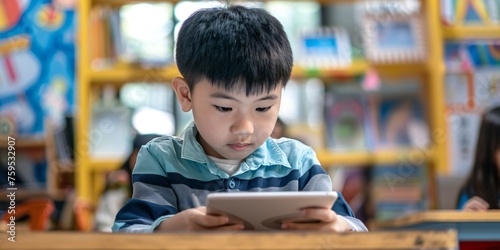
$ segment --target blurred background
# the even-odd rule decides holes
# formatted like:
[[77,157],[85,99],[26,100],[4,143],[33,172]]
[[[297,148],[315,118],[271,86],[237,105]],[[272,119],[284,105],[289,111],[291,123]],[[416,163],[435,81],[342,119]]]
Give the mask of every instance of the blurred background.
[[[363,1],[327,0],[323,1],[282,1],[238,2],[247,6],[266,9],[282,22],[293,48],[295,61],[291,80],[284,91],[280,116],[283,136],[295,138],[314,148],[320,161],[334,181],[334,190],[342,192],[358,217],[368,225],[418,211],[436,209],[454,209],[458,191],[472,165],[481,115],[484,110],[500,102],[500,1],[420,0]],[[180,75],[173,60],[176,35],[183,21],[198,9],[222,5],[214,1],[60,0],[0,0],[0,213],[6,221],[9,188],[16,187],[16,201],[25,213],[17,218],[29,230],[55,230],[108,231],[117,209],[130,194],[127,168],[133,165],[134,151],[143,143],[141,135],[178,135],[192,119],[191,114],[181,112],[170,84],[171,79]],[[15,152],[15,169],[10,167],[9,152]]]

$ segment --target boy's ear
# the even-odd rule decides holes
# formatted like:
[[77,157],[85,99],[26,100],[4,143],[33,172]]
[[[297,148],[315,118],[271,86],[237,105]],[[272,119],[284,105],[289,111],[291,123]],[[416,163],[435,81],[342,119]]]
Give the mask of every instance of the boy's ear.
[[190,111],[192,107],[191,92],[189,87],[185,79],[179,77],[175,77],[177,78],[174,78],[172,83],[175,93],[183,111],[186,112]]

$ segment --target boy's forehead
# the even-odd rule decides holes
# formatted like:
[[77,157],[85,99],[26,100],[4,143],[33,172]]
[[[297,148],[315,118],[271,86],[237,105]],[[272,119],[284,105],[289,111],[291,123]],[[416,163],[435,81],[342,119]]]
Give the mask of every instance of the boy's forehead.
[[[211,83],[211,86],[215,88],[218,91],[225,93],[239,95],[247,95],[247,88],[247,84],[244,82],[235,82],[235,83],[231,85],[231,88],[227,88],[228,85],[221,84]],[[269,89],[263,88],[260,86],[255,86],[253,90],[248,94],[248,96],[258,96],[267,95],[283,89],[283,85],[278,83],[274,89]]]
[[[209,85],[212,90],[217,92],[230,94],[239,95],[243,94],[246,95],[247,89],[247,84],[244,80],[240,80],[229,83],[221,82],[213,82],[206,79],[197,82],[194,86],[195,87],[200,84],[204,84]],[[282,92],[284,85],[281,83],[276,84],[274,89],[267,89],[267,84],[258,84],[257,82],[248,95],[249,96],[256,96],[267,95],[273,93],[277,91]]]

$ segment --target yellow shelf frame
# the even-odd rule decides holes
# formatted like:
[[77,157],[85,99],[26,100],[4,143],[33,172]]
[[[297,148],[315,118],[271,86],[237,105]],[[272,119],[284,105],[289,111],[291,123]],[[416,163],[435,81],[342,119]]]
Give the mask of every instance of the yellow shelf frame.
[[440,15],[440,2],[432,0],[425,0],[423,5],[426,15],[427,20],[428,38],[427,42],[428,46],[427,74],[428,78],[428,108],[430,120],[430,133],[435,157],[433,167],[435,171],[428,171],[432,173],[436,172],[442,174],[448,173],[448,154],[446,141],[448,137],[447,136],[445,115],[445,98],[444,81],[445,67],[444,60],[442,24]]
[[[142,68],[139,66],[126,65],[100,70],[91,70],[90,75],[90,80],[93,86],[108,84],[121,85],[128,82],[170,82],[173,78],[182,76],[174,63],[161,68]],[[361,60],[355,60],[352,65],[345,67],[323,69],[319,68],[307,68],[299,66],[294,66],[292,73],[292,78],[312,78],[310,77],[326,78],[352,76],[360,75],[366,72],[370,66],[366,61],[359,59]],[[394,66],[386,66],[392,69],[397,68]]]
[[410,148],[406,149],[389,149],[373,151],[374,152],[366,151],[348,151],[344,152],[340,151],[335,152],[322,149],[315,150],[319,161],[325,167],[334,167],[338,166],[347,167],[369,167],[375,165],[390,165],[405,164],[418,165],[427,163],[434,160],[434,154],[432,149],[427,149]]
[[443,35],[445,39],[459,40],[460,39],[500,39],[500,25],[496,26],[468,26],[446,27],[443,28]]
[[292,71],[291,78],[310,78],[314,77],[321,78],[326,78],[352,76],[360,75],[365,73],[369,69],[369,65],[366,61],[361,59],[356,59],[358,60],[354,60],[352,64],[345,67],[329,68],[309,68],[299,65],[295,65]]
[[[93,182],[92,173],[89,166],[90,159],[89,156],[90,108],[90,60],[89,35],[90,26],[89,21],[91,1],[78,1],[78,22],[78,34],[80,39],[77,39],[77,52],[78,56],[77,71],[77,88],[78,94],[76,99],[78,109],[75,124],[75,178],[76,198],[79,203],[86,204],[94,204],[95,200],[93,196],[92,184]],[[82,230],[91,231],[92,211],[88,210],[82,210],[80,216],[87,224],[82,226]]]
[[[351,65],[345,67],[329,68],[309,68],[299,65],[295,65],[292,71],[291,78],[313,78],[311,77],[324,78],[347,77],[362,75],[372,68],[376,69],[381,74],[387,75],[396,74],[394,75],[416,74],[427,71],[427,65],[422,63],[402,64],[379,64],[371,65],[366,61],[362,59],[355,59]],[[173,78],[182,76],[174,63],[161,68],[143,68],[139,66],[125,65],[98,70],[91,70],[90,75],[90,80],[93,85],[113,84],[117,85],[121,85],[127,82],[170,82]]]
[[92,83],[92,85],[111,84],[115,84],[120,85],[129,82],[170,82],[174,78],[180,76],[180,74],[175,64],[174,64],[161,68],[142,68],[139,66],[129,66],[112,68],[100,70],[92,70],[90,73],[90,80]]
[[126,159],[117,158],[115,159],[92,159],[90,162],[89,166],[92,171],[98,173],[105,173],[116,170],[121,166],[125,160]]

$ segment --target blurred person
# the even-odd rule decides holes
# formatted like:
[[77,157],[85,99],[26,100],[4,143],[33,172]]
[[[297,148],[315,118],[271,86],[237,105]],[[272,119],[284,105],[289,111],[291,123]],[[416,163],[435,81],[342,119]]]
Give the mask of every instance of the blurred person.
[[500,209],[500,105],[489,110],[483,114],[477,142],[475,157],[473,167],[464,185],[461,189],[457,201],[457,209],[464,211],[486,211],[490,209]]
[[135,165],[141,147],[153,139],[162,136],[157,134],[145,134],[143,135],[139,134],[134,138],[132,151],[127,159],[118,170],[109,173],[106,177],[106,185],[97,205],[94,224],[95,230],[103,232],[111,232],[111,228],[113,224],[115,217],[119,210],[125,203],[128,198],[132,197],[133,190],[132,187],[131,175]]

